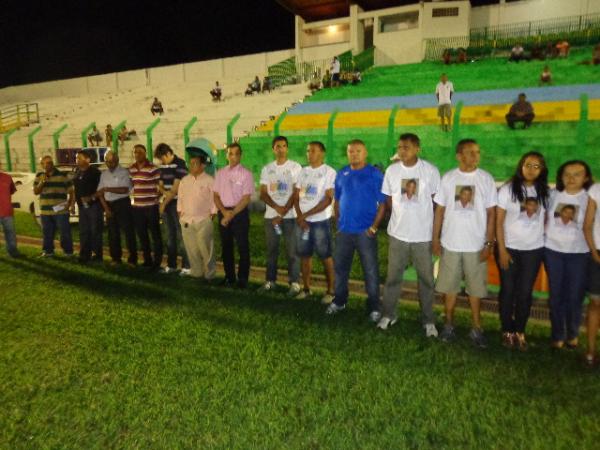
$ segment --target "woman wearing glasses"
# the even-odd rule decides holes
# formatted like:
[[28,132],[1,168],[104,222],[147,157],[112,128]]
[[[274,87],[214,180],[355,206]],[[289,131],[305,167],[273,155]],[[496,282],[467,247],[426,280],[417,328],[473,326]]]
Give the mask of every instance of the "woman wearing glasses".
[[522,156],[511,179],[499,189],[496,213],[496,227],[497,247],[496,260],[500,271],[501,287],[499,297],[500,315],[502,330],[502,344],[509,348],[517,348],[522,351],[527,351],[527,342],[525,336],[525,328],[529,317],[532,301],[532,290],[544,255],[544,220],[549,194],[549,189],[547,184],[548,172],[543,155],[537,152],[528,152]]

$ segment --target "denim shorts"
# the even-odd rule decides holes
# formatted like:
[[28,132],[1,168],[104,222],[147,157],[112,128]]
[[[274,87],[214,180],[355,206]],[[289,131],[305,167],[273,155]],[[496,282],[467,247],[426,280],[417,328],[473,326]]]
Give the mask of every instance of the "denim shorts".
[[296,244],[298,257],[311,257],[315,253],[321,259],[325,259],[332,256],[332,241],[330,223],[329,219],[324,221],[314,222],[308,222],[310,229],[308,239],[303,239],[304,230],[300,227],[296,227]]

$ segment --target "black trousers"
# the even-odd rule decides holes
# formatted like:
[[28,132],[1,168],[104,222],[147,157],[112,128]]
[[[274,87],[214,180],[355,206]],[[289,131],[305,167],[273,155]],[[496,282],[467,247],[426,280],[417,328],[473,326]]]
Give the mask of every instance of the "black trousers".
[[102,260],[102,254],[103,238],[102,234],[103,226],[103,212],[99,201],[88,204],[88,208],[80,204],[79,211],[80,250],[79,257],[81,261],[86,262],[90,260],[93,252],[95,260]]
[[[163,250],[163,246],[160,227],[159,205],[151,205],[153,206],[136,207],[132,207],[134,221],[137,234],[143,254],[144,262],[144,266],[159,268],[162,262]],[[152,241],[153,255],[151,254],[149,233],[152,237]]]
[[516,122],[523,122],[525,127],[529,127],[535,116],[533,113],[520,117],[512,114],[507,114],[506,117],[507,123],[510,128],[514,128]]
[[[525,251],[511,249],[507,249],[510,254],[513,261],[505,271],[498,266],[500,276],[501,284],[499,296],[499,306],[501,323],[503,332],[515,332],[524,333],[529,316],[532,303],[532,292],[535,281],[543,259],[543,248]],[[496,254],[496,262],[500,258]]]
[[107,202],[112,213],[111,217],[107,219],[110,254],[113,261],[120,262],[122,257],[121,230],[125,236],[126,243],[129,255],[128,262],[132,264],[137,264],[137,246],[135,233],[135,229],[132,212],[132,208],[129,197],[110,202]]
[[218,216],[219,222],[219,230],[221,239],[222,251],[222,258],[226,279],[233,283],[236,279],[234,256],[234,241],[237,246],[239,254],[239,261],[237,278],[240,283],[247,283],[249,276],[250,261],[249,242],[249,228],[250,222],[248,209],[246,208],[234,217],[230,223],[225,228],[220,224],[223,217],[220,211]]

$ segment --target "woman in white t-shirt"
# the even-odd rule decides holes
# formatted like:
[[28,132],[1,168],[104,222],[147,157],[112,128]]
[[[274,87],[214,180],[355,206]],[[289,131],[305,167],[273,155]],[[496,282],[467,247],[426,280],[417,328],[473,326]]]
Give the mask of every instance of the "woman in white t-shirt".
[[496,261],[499,269],[501,284],[499,296],[499,308],[502,331],[502,344],[509,348],[515,347],[522,351],[527,350],[527,342],[525,336],[525,328],[530,314],[533,287],[542,262],[544,251],[544,212],[548,205],[549,192],[548,183],[548,170],[543,155],[537,152],[528,152],[521,157],[513,177],[499,189],[496,213],[496,226],[497,248]]
[[544,261],[549,280],[552,335],[552,348],[576,348],[578,344],[578,337],[581,321],[583,301],[586,289],[588,264],[590,251],[583,232],[583,225],[588,203],[588,190],[593,183],[591,171],[587,163],[579,160],[565,162],[557,171],[556,189],[551,192],[549,206],[547,212]]
[[588,191],[589,199],[584,224],[584,234],[591,252],[591,258],[589,270],[588,289],[589,302],[587,320],[587,329],[588,343],[585,361],[589,366],[597,365],[600,361],[599,357],[596,354],[596,338],[600,324],[600,214],[600,184],[594,184]]

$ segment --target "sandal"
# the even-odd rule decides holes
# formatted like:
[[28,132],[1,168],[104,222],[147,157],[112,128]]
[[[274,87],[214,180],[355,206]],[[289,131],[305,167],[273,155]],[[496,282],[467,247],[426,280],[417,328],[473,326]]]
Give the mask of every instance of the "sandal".
[[551,347],[556,350],[561,349],[564,347],[564,341],[552,341],[551,343]]
[[516,341],[516,345],[518,349],[522,352],[526,352],[528,349],[528,344],[525,337],[524,333],[515,333],[514,336]]
[[515,339],[515,335],[512,333],[508,332],[504,332],[503,334],[502,332],[502,345],[507,348],[510,349],[514,348],[516,340]]

